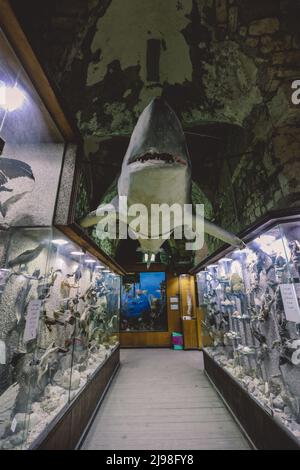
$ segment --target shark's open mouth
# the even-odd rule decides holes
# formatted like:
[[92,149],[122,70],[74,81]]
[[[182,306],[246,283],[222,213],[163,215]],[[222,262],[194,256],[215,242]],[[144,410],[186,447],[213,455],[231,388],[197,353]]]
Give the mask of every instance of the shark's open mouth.
[[172,155],[167,153],[147,153],[142,155],[136,156],[130,159],[128,163],[130,166],[130,164],[139,162],[140,163],[144,163],[148,161],[154,161],[161,162],[169,164],[180,164],[186,166],[187,162],[181,157]]

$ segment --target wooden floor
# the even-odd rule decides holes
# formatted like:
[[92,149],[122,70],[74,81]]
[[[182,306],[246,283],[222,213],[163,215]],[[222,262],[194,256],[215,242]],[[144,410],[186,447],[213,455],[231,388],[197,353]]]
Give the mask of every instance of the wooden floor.
[[203,373],[202,354],[196,351],[178,351],[159,349],[121,350],[121,367],[100,409],[84,444],[82,449],[91,450],[101,449],[110,450],[150,450],[237,449],[249,449],[249,446],[229,413]]

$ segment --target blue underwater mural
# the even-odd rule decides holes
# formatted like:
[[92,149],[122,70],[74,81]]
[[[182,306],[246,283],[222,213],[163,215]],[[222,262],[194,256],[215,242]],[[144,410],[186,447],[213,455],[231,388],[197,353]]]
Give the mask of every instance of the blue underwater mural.
[[167,331],[166,285],[166,275],[162,272],[141,272],[124,278],[123,282],[122,291],[121,326],[121,331]]

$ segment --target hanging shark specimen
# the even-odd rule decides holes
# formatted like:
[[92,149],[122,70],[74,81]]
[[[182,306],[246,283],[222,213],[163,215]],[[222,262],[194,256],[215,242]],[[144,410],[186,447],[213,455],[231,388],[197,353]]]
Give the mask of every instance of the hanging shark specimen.
[[[127,197],[127,207],[137,204],[143,204],[147,209],[149,215],[153,204],[166,204],[170,207],[175,203],[183,208],[185,204],[191,204],[191,163],[182,126],[175,113],[163,98],[155,98],[142,113],[132,134],[129,146],[123,161],[121,172],[118,182],[118,195],[107,207],[107,212],[115,210],[120,223],[130,224],[132,219],[128,213],[125,214],[121,202],[121,196]],[[158,253],[165,240],[161,220],[158,220],[155,227],[149,220],[147,233],[139,232],[138,240],[142,252],[147,253],[149,262],[151,262],[152,256]],[[229,244],[239,248],[244,247],[244,243],[237,237],[207,220],[202,218],[202,225],[205,232]],[[87,228],[98,224],[103,217],[103,205],[80,221],[82,227]],[[176,229],[175,217],[171,222],[169,235]],[[197,225],[197,215],[193,215],[193,230]],[[131,232],[135,232],[130,225]]]

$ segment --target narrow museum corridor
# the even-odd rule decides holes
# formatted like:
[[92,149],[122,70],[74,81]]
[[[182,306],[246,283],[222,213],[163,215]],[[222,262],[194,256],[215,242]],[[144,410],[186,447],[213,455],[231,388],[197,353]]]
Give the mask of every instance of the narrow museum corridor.
[[238,427],[204,374],[202,363],[202,354],[197,351],[174,351],[166,349],[122,349],[121,354],[121,366],[96,417],[82,448],[84,450],[183,450],[205,449],[222,450],[247,450],[249,446]]

